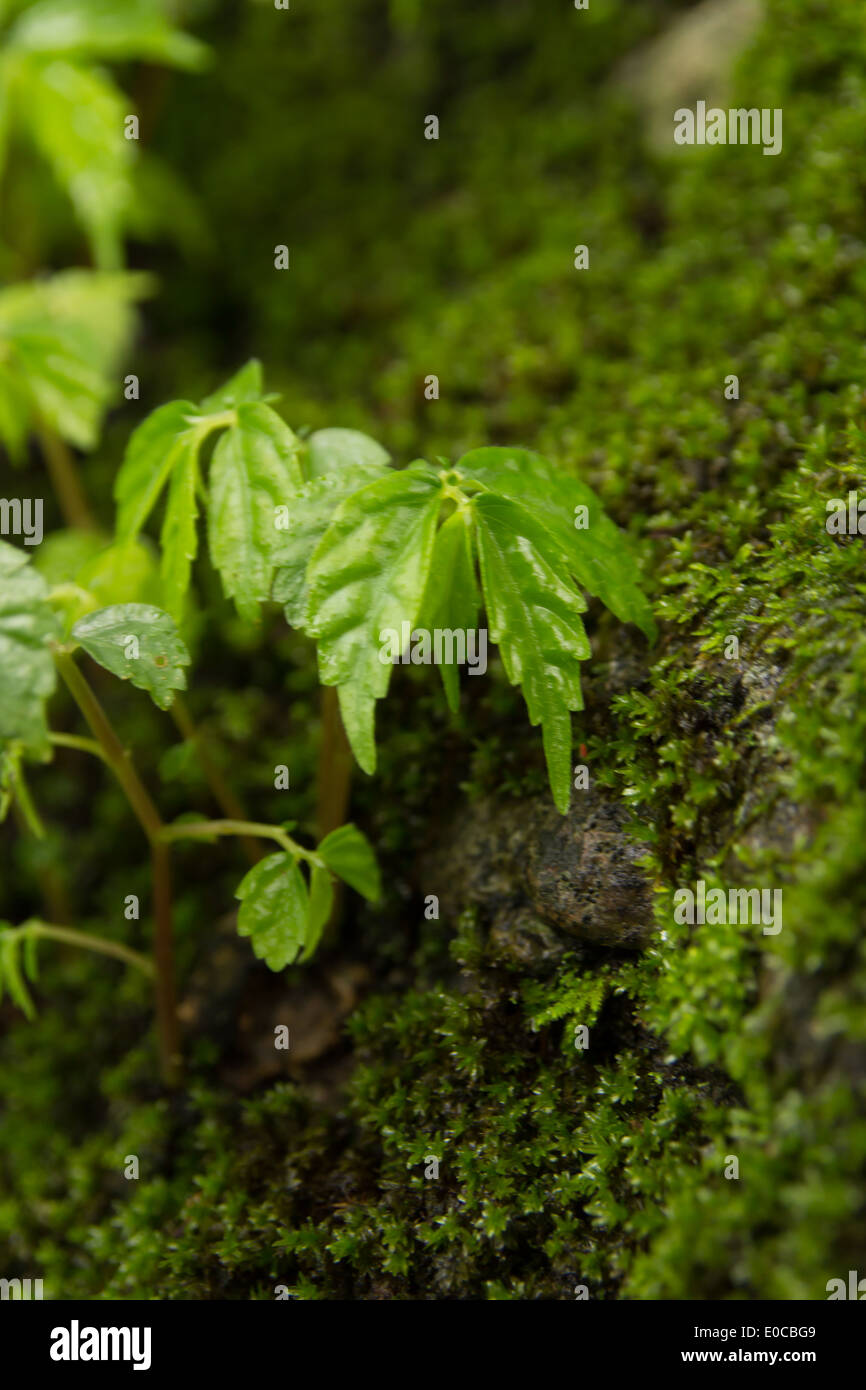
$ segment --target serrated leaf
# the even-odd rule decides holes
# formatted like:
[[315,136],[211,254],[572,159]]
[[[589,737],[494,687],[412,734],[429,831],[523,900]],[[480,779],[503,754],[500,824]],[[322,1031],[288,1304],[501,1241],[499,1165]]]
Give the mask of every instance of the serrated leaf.
[[250,359],[216,391],[202,400],[200,408],[202,413],[218,413],[235,408],[242,403],[261,402],[263,395],[262,363],[257,359]]
[[374,474],[387,468],[390,462],[390,454],[376,441],[358,430],[339,428],[326,428],[313,433],[306,442],[307,452],[305,463],[307,477],[314,478],[355,468],[369,469]]
[[384,469],[377,466],[349,466],[338,473],[328,473],[305,484],[289,505],[288,528],[277,530],[274,551],[275,573],[272,594],[274,600],[284,605],[287,620],[292,626],[299,627],[303,624],[307,595],[306,575],[310,559],[330,523],[337,508],[348,496],[384,473]]
[[75,624],[71,635],[99,664],[119,677],[148,692],[160,708],[167,709],[172,702],[175,690],[187,688],[183,667],[189,664],[189,654],[169,613],[150,605],[132,603],[116,605],[93,612]]
[[131,435],[122,464],[115,479],[114,494],[118,506],[117,533],[120,539],[134,538],[144,524],[176,465],[203,436],[201,424],[196,423],[197,409],[193,403],[181,399],[163,405],[152,411]]
[[184,435],[185,443],[178,455],[172,470],[160,539],[163,598],[168,612],[179,622],[183,616],[185,596],[189,587],[192,565],[197,553],[197,490],[199,482],[198,455],[198,441],[195,436]]
[[319,943],[324,928],[330,918],[334,899],[333,881],[328,870],[313,866],[311,872],[305,946],[300,960],[307,961],[312,956]]
[[238,934],[250,937],[254,953],[274,971],[282,970],[296,959],[305,944],[308,931],[308,889],[294,857],[285,852],[278,852],[263,859],[246,874],[234,895],[242,902],[238,916]]
[[532,725],[541,724],[551,790],[558,809],[564,813],[569,805],[571,777],[571,711],[581,709],[580,662],[592,655],[580,616],[586,603],[562,571],[559,547],[529,512],[515,502],[492,493],[482,493],[473,499],[484,597],[492,639],[498,644],[509,681],[521,686]]
[[269,406],[259,403],[242,403],[237,409],[237,425],[226,431],[219,440],[211,463],[208,508],[208,534],[211,557],[220,574],[226,595],[234,599],[239,613],[252,622],[258,618],[258,604],[269,597],[273,574],[277,506],[288,504],[300,493],[303,483],[298,461],[300,445],[295,435]]
[[[432,632],[441,631],[470,630],[476,626],[480,601],[474,568],[470,513],[456,511],[440,527],[436,535],[430,572],[418,626]],[[442,662],[439,668],[449,707],[455,713],[459,706],[459,677],[457,665]]]
[[59,621],[47,598],[47,587],[41,575],[30,565],[26,553],[0,540],[0,740],[17,740],[29,748],[43,752],[47,743],[44,703],[55,689],[56,674],[49,644],[59,636]]
[[323,684],[351,687],[351,709],[340,698],[347,735],[362,766],[371,764],[368,738],[359,746],[354,715],[360,712],[372,735],[371,701],[386,694],[392,670],[390,660],[382,660],[381,630],[400,628],[403,621],[415,624],[429,571],[442,492],[438,478],[408,471],[393,473],[363,487],[342,502],[311,559],[307,572],[308,595],[304,626],[317,641],[320,678]]
[[[561,546],[567,565],[580,584],[604,603],[620,620],[634,622],[651,641],[655,638],[656,628],[650,603],[641,590],[639,569],[630,552],[628,537],[608,518],[596,494],[585,484],[530,450],[491,447],[474,450],[460,458],[455,471],[480,481],[495,492],[519,502],[545,527]],[[587,507],[588,525],[586,529],[575,528],[575,507]]]
[[208,48],[199,41],[175,28],[152,0],[67,0],[43,0],[26,10],[17,21],[6,40],[8,49],[36,53],[51,53],[77,57],[98,57],[114,61],[141,59],[193,70],[202,68],[208,59]]
[[378,865],[372,847],[364,835],[352,823],[342,825],[325,837],[317,848],[317,852],[331,870],[369,901],[376,902],[381,898],[381,880]]

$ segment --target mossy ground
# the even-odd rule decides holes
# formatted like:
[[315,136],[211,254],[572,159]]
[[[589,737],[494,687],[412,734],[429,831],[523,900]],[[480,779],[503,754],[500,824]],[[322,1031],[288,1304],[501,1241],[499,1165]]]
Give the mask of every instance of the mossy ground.
[[[150,329],[163,347],[156,395],[193,394],[249,348],[266,360],[290,421],[367,427],[401,458],[458,453],[479,442],[522,442],[582,471],[638,545],[663,629],[653,651],[590,609],[597,663],[575,731],[596,782],[629,806],[655,889],[657,932],[647,952],[587,966],[569,953],[528,973],[495,959],[469,907],[460,922],[424,922],[411,862],[455,793],[518,796],[543,785],[539,743],[497,672],[450,726],[434,685],[405,678],[379,717],[384,753],[376,782],[358,779],[354,805],[385,858],[391,906],[349,922],[332,956],[365,960],[375,978],[338,1051],[348,1085],[316,1087],[317,1073],[239,1098],[220,1083],[220,1037],[196,1041],[184,1094],[168,1100],[157,1089],[146,991],[107,963],[46,957],[39,1021],[11,1026],[1,1046],[8,1117],[0,1152],[4,1273],[42,1274],[54,1297],[272,1298],[279,1283],[301,1298],[569,1298],[577,1282],[603,1298],[824,1298],[826,1281],[861,1263],[866,1233],[864,1112],[866,623],[862,540],[826,535],[823,502],[866,485],[862,132],[866,118],[866,33],[857,6],[775,0],[738,70],[734,103],[784,109],[784,153],[772,159],[749,147],[692,150],[666,159],[643,147],[641,118],[606,80],[615,62],[684,7],[614,3],[568,19],[588,26],[580,42],[530,5],[495,5],[483,23],[454,4],[341,7],[330,0],[299,19],[303,42],[275,53],[252,6],[234,53],[196,97],[175,96],[175,159],[194,161],[217,248],[156,307]],[[261,776],[290,750],[293,788],[311,784],[315,678],[307,653],[274,621],[253,641],[220,610],[204,624],[193,691],[259,818],[311,815],[308,792],[270,809]],[[110,931],[124,893],[146,890],[146,867],[115,849],[125,810],[96,768],[82,779],[69,761],[32,778],[46,816],[63,830],[39,846],[16,845],[17,894],[5,887],[4,916],[27,916],[45,866],[60,856],[79,865],[70,893],[82,923]],[[747,927],[676,927],[671,894],[696,880],[784,887],[784,930],[774,939]],[[196,850],[179,859],[181,967],[230,903],[236,868]],[[606,705],[592,701],[605,666],[627,648],[638,669],[633,687]],[[295,293],[279,297],[260,265],[280,241],[292,242]],[[192,771],[163,765],[167,815],[199,792]],[[166,727],[131,702],[121,717],[161,747]],[[231,361],[214,349],[213,329],[232,320]],[[419,138],[426,111],[441,115],[439,144]],[[590,245],[591,270],[572,270],[574,243]],[[574,1050],[576,1022],[592,1026],[592,1050]],[[92,469],[96,481],[114,467],[110,441]],[[441,399],[424,402],[421,382],[440,374]],[[125,1154],[140,1156],[141,1180],[123,1180]],[[224,140],[205,137],[217,111],[228,121]],[[308,116],[329,111],[314,149]],[[739,401],[723,398],[727,374],[739,375]],[[242,150],[260,150],[255,189]],[[739,1157],[739,1181],[724,1178],[726,1155]],[[427,1156],[440,1158],[439,1178],[424,1179]]]

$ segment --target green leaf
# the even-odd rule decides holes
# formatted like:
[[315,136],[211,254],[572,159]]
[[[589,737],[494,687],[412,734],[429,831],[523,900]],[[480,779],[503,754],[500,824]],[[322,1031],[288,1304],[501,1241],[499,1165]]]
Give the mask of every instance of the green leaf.
[[176,459],[171,476],[165,513],[161,533],[161,572],[164,601],[169,613],[179,622],[183,616],[185,597],[190,584],[191,570],[197,551],[197,490],[199,483],[198,456],[198,438],[185,433],[185,442]]
[[159,591],[159,577],[152,546],[139,539],[113,542],[84,564],[75,576],[75,583],[91,594],[93,601],[85,611],[123,603],[140,603],[146,598],[153,598]]
[[132,434],[122,463],[115,480],[114,495],[118,505],[117,533],[120,540],[135,537],[146,520],[178,461],[204,437],[203,425],[194,422],[198,414],[196,406],[189,401],[177,400],[159,407],[148,415]]
[[312,555],[331,522],[337,506],[353,493],[386,471],[379,466],[347,466],[340,473],[330,473],[317,477],[305,485],[288,506],[288,528],[277,529],[274,552],[275,575],[272,594],[273,598],[284,605],[287,620],[292,626],[300,627],[303,623],[307,597],[307,568]]
[[[629,538],[606,515],[596,494],[585,484],[530,450],[503,448],[480,448],[461,457],[455,471],[479,481],[494,491],[516,501],[530,511],[560,545],[568,567],[582,586],[599,598],[620,620],[634,622],[651,641],[655,638],[656,628],[650,603],[641,590],[639,569],[629,550]],[[575,507],[587,507],[588,525],[585,530],[575,528]]]
[[106,404],[117,391],[119,361],[130,339],[135,321],[134,303],[152,288],[147,276],[74,271],[5,289],[0,295],[0,435],[13,457],[19,454],[36,415],[70,443],[87,450],[96,444]]
[[189,664],[189,654],[170,615],[151,605],[128,603],[100,609],[79,620],[72,629],[72,636],[94,660],[117,676],[148,692],[160,708],[167,709],[173,701],[175,689],[186,689],[186,679],[182,667]]
[[300,960],[306,961],[311,957],[319,943],[324,928],[330,918],[334,899],[333,881],[328,870],[313,866],[311,872],[305,947]]
[[[437,476],[405,471],[387,475],[353,493],[339,506],[308,567],[308,597],[304,625],[318,643],[319,675],[324,685],[351,686],[350,707],[340,698],[346,731],[361,765],[371,768],[372,701],[386,694],[392,670],[390,660],[381,660],[383,629],[400,630],[402,622],[414,623],[421,605],[432,556],[436,524],[443,492]],[[361,729],[369,727],[369,736],[360,741],[358,723],[352,715],[362,713]]]
[[305,461],[306,474],[311,478],[358,468],[368,469],[372,473],[382,472],[389,465],[390,457],[386,450],[376,441],[360,431],[340,428],[328,428],[314,432],[306,442],[307,454]]
[[41,575],[30,565],[26,553],[0,540],[0,740],[18,740],[30,749],[45,751],[47,740],[44,705],[56,686],[56,672],[50,648],[52,640],[59,636],[59,621],[47,598],[47,587]]
[[206,45],[174,28],[154,0],[41,0],[20,17],[5,41],[9,49],[38,53],[60,53],[76,57],[98,57],[113,61],[140,59],[193,70],[200,69],[207,62],[208,50]]
[[[306,942],[309,928],[307,887],[299,868],[291,854],[279,852],[264,858],[245,875],[234,895],[241,901],[238,919],[238,934],[250,937],[254,953],[274,971],[282,970],[296,959]],[[320,899],[316,910],[321,911]]]
[[107,76],[59,57],[26,54],[17,61],[13,101],[17,119],[25,121],[32,140],[71,201],[79,221],[87,233],[99,269],[118,270],[122,262],[122,238],[124,222],[133,199],[132,170],[136,143],[122,138],[124,120],[130,102]]
[[317,852],[331,870],[358,892],[370,901],[377,902],[381,896],[381,879],[374,852],[368,840],[352,823],[341,826],[329,834],[318,846]]
[[348,741],[356,759],[362,770],[371,775],[375,772],[376,764],[375,729],[375,713],[376,697],[368,692],[359,682],[348,682],[337,687],[341,718]]
[[592,655],[580,616],[586,603],[562,571],[559,546],[529,512],[512,500],[484,492],[473,499],[484,597],[492,639],[499,644],[503,663],[510,681],[521,686],[532,725],[541,723],[550,784],[557,807],[564,814],[570,798],[572,744],[570,711],[582,709],[579,662]]
[[291,503],[304,485],[298,462],[300,445],[295,435],[269,406],[259,403],[243,403],[237,409],[237,424],[220,437],[211,462],[208,510],[208,534],[211,557],[221,576],[225,595],[234,599],[240,615],[254,622],[258,618],[258,604],[269,597],[273,573],[277,506]]
[[[476,626],[480,601],[474,568],[470,512],[455,511],[441,526],[436,535],[430,573],[418,625],[432,632],[438,629],[445,631],[470,630]],[[455,713],[459,705],[459,676],[457,665],[441,663],[439,668],[449,707]]]
[[18,957],[19,933],[15,928],[0,928],[0,984],[5,985],[11,997],[29,1020],[33,1020],[37,1014],[21,973]]
[[260,402],[263,397],[262,365],[258,359],[250,359],[219,389],[201,401],[201,412],[207,414],[224,412],[244,403]]

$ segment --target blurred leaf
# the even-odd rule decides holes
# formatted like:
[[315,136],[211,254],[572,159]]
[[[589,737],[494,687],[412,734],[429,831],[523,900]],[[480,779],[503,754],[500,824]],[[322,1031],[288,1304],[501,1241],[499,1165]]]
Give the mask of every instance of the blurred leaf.
[[25,433],[33,428],[37,415],[71,445],[88,450],[96,444],[106,403],[117,390],[116,369],[131,337],[134,324],[134,302],[150,291],[150,279],[139,275],[73,271],[0,291],[0,437],[13,457],[22,451]]
[[128,113],[129,101],[106,75],[60,58],[43,59],[27,56],[18,63],[12,91],[14,119],[26,125],[29,135],[70,200],[91,243],[96,263],[103,270],[115,270],[122,264],[122,234],[125,217],[133,201],[132,174],[136,142],[124,139],[124,118]]
[[311,478],[351,469],[368,469],[374,476],[382,471],[390,464],[390,456],[378,442],[360,431],[340,428],[328,428],[314,432],[306,442],[308,452],[305,461],[306,475]]
[[50,649],[51,641],[59,635],[58,619],[47,600],[47,587],[41,575],[30,565],[26,553],[0,540],[0,740],[20,740],[26,747],[44,751],[47,741],[44,705],[56,686],[56,672]]
[[72,636],[94,660],[117,676],[148,692],[160,708],[167,709],[173,701],[175,689],[186,689],[186,679],[182,667],[189,664],[189,655],[171,617],[162,610],[150,605],[127,603],[98,610],[78,621],[72,629]]
[[190,448],[197,447],[202,437],[201,427],[192,422],[198,414],[197,407],[189,401],[177,400],[161,406],[151,412],[131,435],[123,461],[115,479],[114,495],[118,505],[117,532],[120,538],[134,537],[143,525],[168,480],[175,465]]
[[259,402],[263,397],[262,365],[258,359],[251,359],[235,373],[222,387],[202,400],[200,409],[203,414],[214,414],[233,409],[242,403]]
[[10,48],[36,53],[99,58],[122,61],[136,58],[194,70],[204,67],[209,55],[206,45],[175,28],[165,15],[166,6],[158,0],[43,0],[27,9],[9,33],[6,42]]

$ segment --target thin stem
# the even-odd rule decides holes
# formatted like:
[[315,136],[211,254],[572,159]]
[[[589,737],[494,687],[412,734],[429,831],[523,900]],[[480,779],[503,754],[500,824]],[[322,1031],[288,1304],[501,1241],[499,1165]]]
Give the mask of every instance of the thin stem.
[[73,698],[81,711],[150,843],[154,901],[154,945],[157,1023],[162,1075],[167,1085],[176,1086],[179,1075],[180,1055],[173,954],[172,901],[169,853],[162,835],[163,825],[157,809],[94,693],[76,663],[69,654],[55,649],[55,663]]
[[15,790],[15,799],[25,823],[33,835],[38,839],[44,839],[46,834],[44,824],[33,801],[25,777],[19,765],[15,770],[14,778]]
[[321,736],[317,776],[316,830],[320,840],[346,821],[351,787],[352,755],[340,714],[337,687],[324,687],[321,696]]
[[224,820],[193,822],[180,822],[162,827],[161,838],[166,841],[188,838],[211,838],[215,836],[243,836],[247,835],[273,839],[286,851],[319,867],[325,867],[324,861],[314,852],[306,850],[279,827],[270,824],[229,819]]
[[175,975],[172,912],[172,895],[170,853],[169,846],[154,840],[150,842],[155,924],[154,947],[157,1020],[163,1076],[170,1087],[178,1084],[181,1067],[181,1053],[175,987]]
[[52,732],[49,735],[49,742],[59,747],[66,747],[89,753],[107,762],[106,754],[101,746],[96,740],[72,734]]
[[96,524],[82,489],[71,451],[59,435],[45,424],[38,427],[38,436],[49,474],[65,522],[70,527],[90,531],[97,530]]
[[102,750],[106,761],[120,784],[148,839],[152,841],[158,837],[163,826],[157,809],[108,719],[98,700],[78,666],[69,654],[55,650],[55,662],[60,674]]
[[125,963],[136,968],[152,979],[154,975],[154,965],[146,956],[123,945],[78,930],[40,921],[31,921],[22,925],[19,930],[34,937],[51,939],[119,959]]
[[[170,713],[182,737],[194,745],[199,763],[213,797],[227,818],[240,821],[246,819],[243,806],[223,777],[221,772],[211,758],[204,737],[196,726],[183,699],[178,692],[171,707]],[[255,864],[262,857],[260,848],[250,836],[243,836],[242,841],[244,851],[250,863]]]

